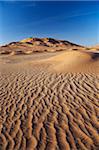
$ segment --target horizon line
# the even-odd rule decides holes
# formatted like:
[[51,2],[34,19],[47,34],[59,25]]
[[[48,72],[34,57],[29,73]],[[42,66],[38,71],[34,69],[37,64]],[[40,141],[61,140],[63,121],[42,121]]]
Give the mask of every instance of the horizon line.
[[76,44],[80,46],[84,46],[89,47],[94,46],[99,44],[99,43],[94,44],[90,45],[92,44],[88,45],[90,44],[81,44],[77,42],[78,43],[65,39],[66,38],[61,39],[59,38],[55,38],[51,36],[52,37],[48,36],[50,37],[41,37],[33,36],[35,37],[31,36],[29,37],[18,40],[15,40],[7,42],[1,43],[0,44],[1,47],[9,44],[15,42],[20,42],[22,40],[30,38],[37,38],[41,39],[46,38],[50,38],[58,40],[62,40],[70,42],[74,44]]

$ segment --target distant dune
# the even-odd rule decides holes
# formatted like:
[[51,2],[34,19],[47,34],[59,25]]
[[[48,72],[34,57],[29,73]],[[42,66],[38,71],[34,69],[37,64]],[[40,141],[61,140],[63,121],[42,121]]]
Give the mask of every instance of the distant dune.
[[68,41],[62,40],[58,40],[50,38],[28,38],[23,40],[22,40],[18,42],[13,42],[6,45],[0,47],[0,54],[10,54],[14,55],[25,54],[31,54],[35,52],[48,52],[61,51],[69,49],[73,49],[75,50],[80,48],[84,48],[84,47],[70,42]]
[[99,51],[99,45],[96,45],[91,48],[94,50],[95,50]]
[[0,55],[0,150],[99,150],[99,137],[98,133],[99,127],[99,123],[98,119],[99,115],[99,53],[97,50],[87,49],[83,47],[73,44],[69,42],[59,41],[52,39],[47,38],[45,39],[30,38],[19,42],[11,43],[0,48],[0,53],[3,55]]

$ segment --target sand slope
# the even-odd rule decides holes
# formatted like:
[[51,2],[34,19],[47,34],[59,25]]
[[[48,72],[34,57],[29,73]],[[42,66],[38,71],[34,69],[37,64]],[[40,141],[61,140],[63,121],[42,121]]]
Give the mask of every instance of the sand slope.
[[[98,134],[99,124],[98,120],[99,106],[98,99],[99,101],[99,77],[97,65],[99,64],[97,57],[93,58],[94,53],[89,54],[89,53],[74,52],[68,53],[44,54],[39,54],[24,56],[0,56],[0,150],[26,150],[24,149],[33,150],[45,150],[59,150],[57,149],[66,150],[94,150],[98,149],[99,145],[99,138]],[[87,70],[92,70],[88,73]],[[84,65],[85,69],[81,66]],[[75,67],[79,66],[78,69]]]
[[[70,51],[64,52],[62,54],[54,57],[49,60],[49,61],[53,62],[53,69],[54,71],[63,72],[82,72],[89,73],[87,72],[94,73],[99,73],[99,53],[97,52],[80,51],[72,51],[74,50]],[[52,70],[52,67],[51,68]]]

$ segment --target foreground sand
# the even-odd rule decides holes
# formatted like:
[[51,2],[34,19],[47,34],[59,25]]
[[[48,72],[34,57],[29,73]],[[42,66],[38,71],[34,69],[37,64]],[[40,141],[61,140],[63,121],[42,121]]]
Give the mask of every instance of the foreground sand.
[[61,52],[55,53],[44,53],[31,55],[9,56],[0,56],[0,150],[4,149],[11,150],[26,150],[24,149],[33,150],[35,149],[40,150],[45,150],[43,149],[52,150],[58,149],[65,150],[74,150],[78,149],[83,150],[98,150],[99,137],[98,134],[99,124],[98,120],[99,112],[98,105],[99,107],[98,99],[99,101],[99,63],[98,54],[74,51],[65,53]]

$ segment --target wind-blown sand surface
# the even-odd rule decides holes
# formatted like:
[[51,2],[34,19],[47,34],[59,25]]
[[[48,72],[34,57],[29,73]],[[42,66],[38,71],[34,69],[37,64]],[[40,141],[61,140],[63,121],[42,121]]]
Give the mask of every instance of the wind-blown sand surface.
[[99,124],[98,120],[99,112],[98,105],[99,107],[99,58],[99,53],[95,52],[90,52],[71,51],[67,52],[43,53],[28,55],[13,56],[7,55],[6,56],[2,55],[0,57],[0,150],[5,150],[3,149],[12,150],[26,150],[24,149],[33,150],[35,149],[40,150],[54,150],[58,149],[65,150],[77,150],[75,149],[84,150],[98,150],[99,146],[99,138],[98,134]]

